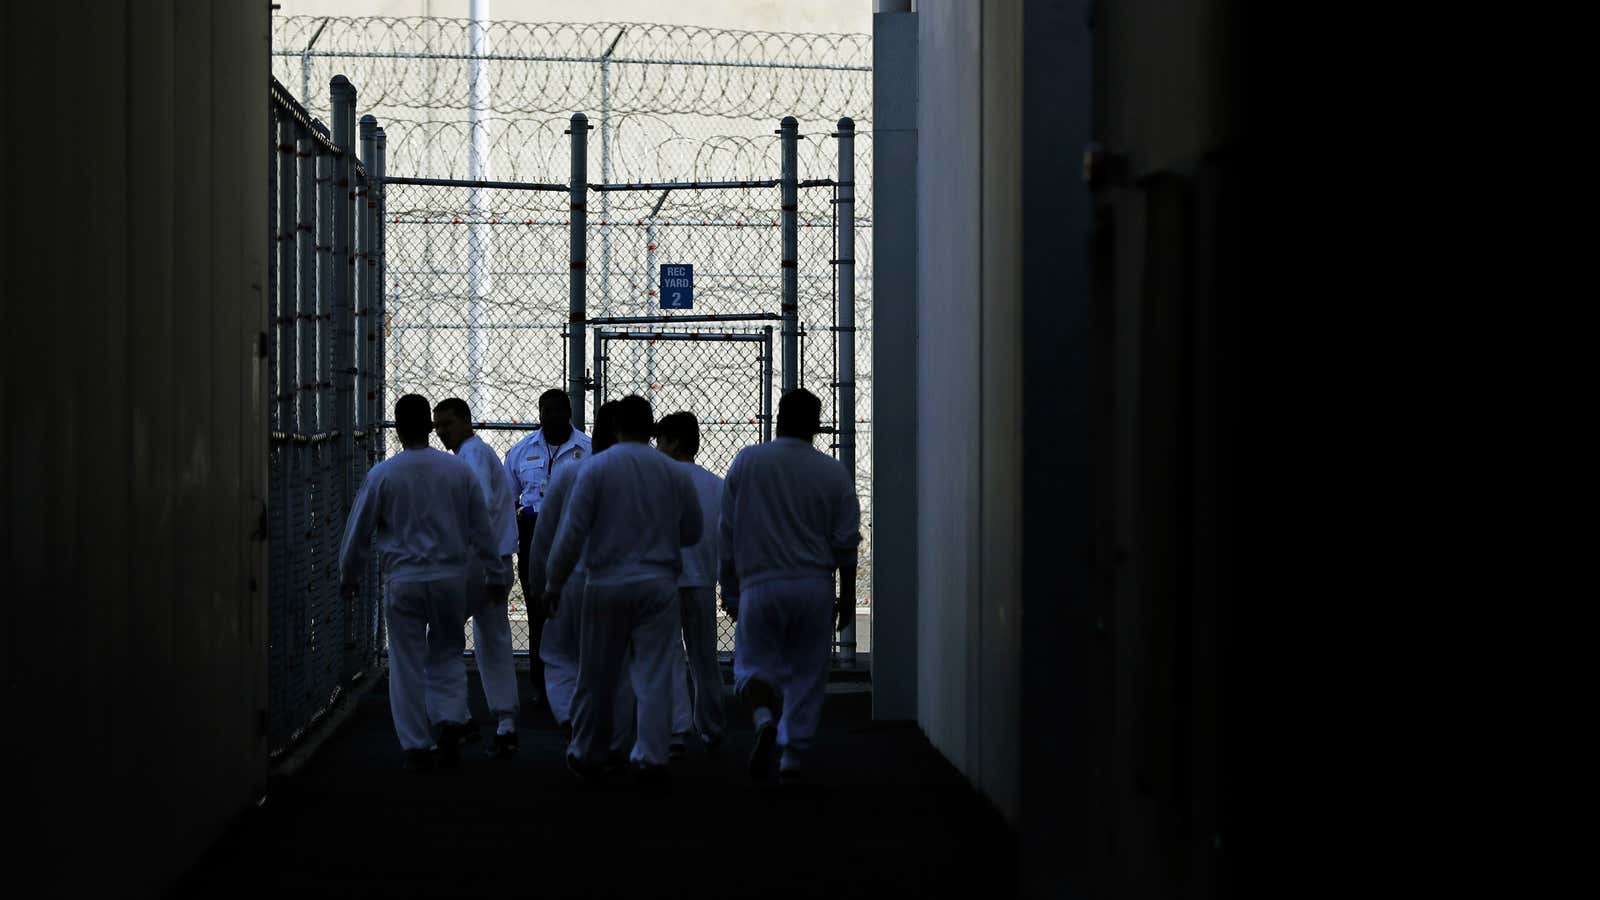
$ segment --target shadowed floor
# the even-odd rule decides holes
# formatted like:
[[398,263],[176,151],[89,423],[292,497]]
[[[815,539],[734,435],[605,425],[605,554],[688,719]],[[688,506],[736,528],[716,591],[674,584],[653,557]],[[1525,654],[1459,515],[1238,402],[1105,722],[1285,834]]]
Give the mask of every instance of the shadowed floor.
[[[175,887],[173,897],[300,896],[549,896],[681,897],[1016,896],[1016,836],[911,724],[875,725],[870,721],[870,694],[863,690],[828,695],[810,782],[796,787],[753,783],[744,769],[753,734],[747,718],[735,713],[726,741],[714,758],[692,741],[686,758],[673,763],[671,786],[653,791],[635,786],[626,775],[599,787],[580,786],[564,769],[560,736],[547,710],[523,711],[520,754],[511,762],[483,759],[480,743],[464,747],[461,769],[424,774],[402,771],[384,682],[362,696],[352,716],[298,775],[273,777],[266,802],[237,823]],[[470,676],[472,708],[488,742],[492,723],[475,673]]]

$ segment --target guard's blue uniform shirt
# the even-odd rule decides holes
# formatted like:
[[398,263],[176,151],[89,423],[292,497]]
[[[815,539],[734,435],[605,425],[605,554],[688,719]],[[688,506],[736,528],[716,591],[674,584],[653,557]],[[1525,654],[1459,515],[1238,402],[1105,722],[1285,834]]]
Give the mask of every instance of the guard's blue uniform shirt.
[[517,501],[517,515],[536,514],[541,509],[546,488],[555,474],[565,466],[591,455],[591,437],[575,429],[566,441],[554,448],[546,442],[543,429],[539,429],[513,446],[507,454],[505,463]]

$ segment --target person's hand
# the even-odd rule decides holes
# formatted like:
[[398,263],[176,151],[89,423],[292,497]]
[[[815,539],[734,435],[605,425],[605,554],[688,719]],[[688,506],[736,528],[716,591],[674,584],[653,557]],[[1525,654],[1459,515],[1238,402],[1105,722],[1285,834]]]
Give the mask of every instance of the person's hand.
[[507,584],[502,585],[488,584],[485,588],[488,603],[491,605],[502,606],[507,604],[511,585]]
[[839,596],[836,600],[835,608],[836,620],[836,631],[842,632],[846,625],[854,623],[854,600]]
[[546,618],[552,618],[556,615],[560,602],[560,592],[546,590],[543,595],[543,605]]

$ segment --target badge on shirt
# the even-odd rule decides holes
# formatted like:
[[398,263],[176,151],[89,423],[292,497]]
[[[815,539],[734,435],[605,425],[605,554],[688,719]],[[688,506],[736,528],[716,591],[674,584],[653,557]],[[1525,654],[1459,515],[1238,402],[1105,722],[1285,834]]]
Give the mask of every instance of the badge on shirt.
[[542,457],[535,455],[533,456],[528,456],[527,459],[528,461],[537,462],[541,461]]

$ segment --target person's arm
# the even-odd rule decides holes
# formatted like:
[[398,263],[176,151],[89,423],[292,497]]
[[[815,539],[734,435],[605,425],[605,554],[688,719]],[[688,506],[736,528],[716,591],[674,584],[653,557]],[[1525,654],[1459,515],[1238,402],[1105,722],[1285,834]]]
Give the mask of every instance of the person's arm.
[[575,567],[592,528],[597,504],[596,476],[597,465],[591,464],[578,474],[564,506],[549,558],[546,577],[546,595],[558,594]]
[[677,492],[682,509],[679,524],[679,536],[680,548],[693,546],[701,541],[704,531],[704,524],[698,495],[687,469],[676,466],[673,470]]
[[736,456],[722,485],[718,526],[719,535],[720,579],[722,591],[722,607],[732,620],[737,622],[740,590],[740,583],[734,557],[733,527],[734,523],[733,510],[740,469],[740,456]]
[[467,499],[467,535],[469,542],[476,554],[478,563],[484,568],[485,578],[499,562],[498,543],[494,535],[483,496],[475,475],[469,472],[468,476],[470,482],[465,492]]
[[836,630],[840,631],[854,619],[858,558],[858,547],[861,540],[859,500],[852,480],[845,474],[830,536],[830,540],[840,580],[840,592],[836,602]]
[[[572,469],[564,469],[555,476],[547,487],[544,499],[541,505],[541,514],[537,517],[528,552],[528,584],[541,591],[546,583],[548,563],[573,479]],[[535,598],[529,598],[531,604]]]
[[355,497],[342,540],[339,566],[341,595],[348,597],[357,593],[362,575],[365,571],[372,534],[376,524],[379,504],[379,493],[378,480],[368,476],[363,482]]
[[504,467],[510,481],[512,493],[512,501],[515,513],[515,506],[520,503],[520,498],[522,490],[521,483],[515,464],[521,449],[522,443],[518,442],[507,454],[504,461]]

